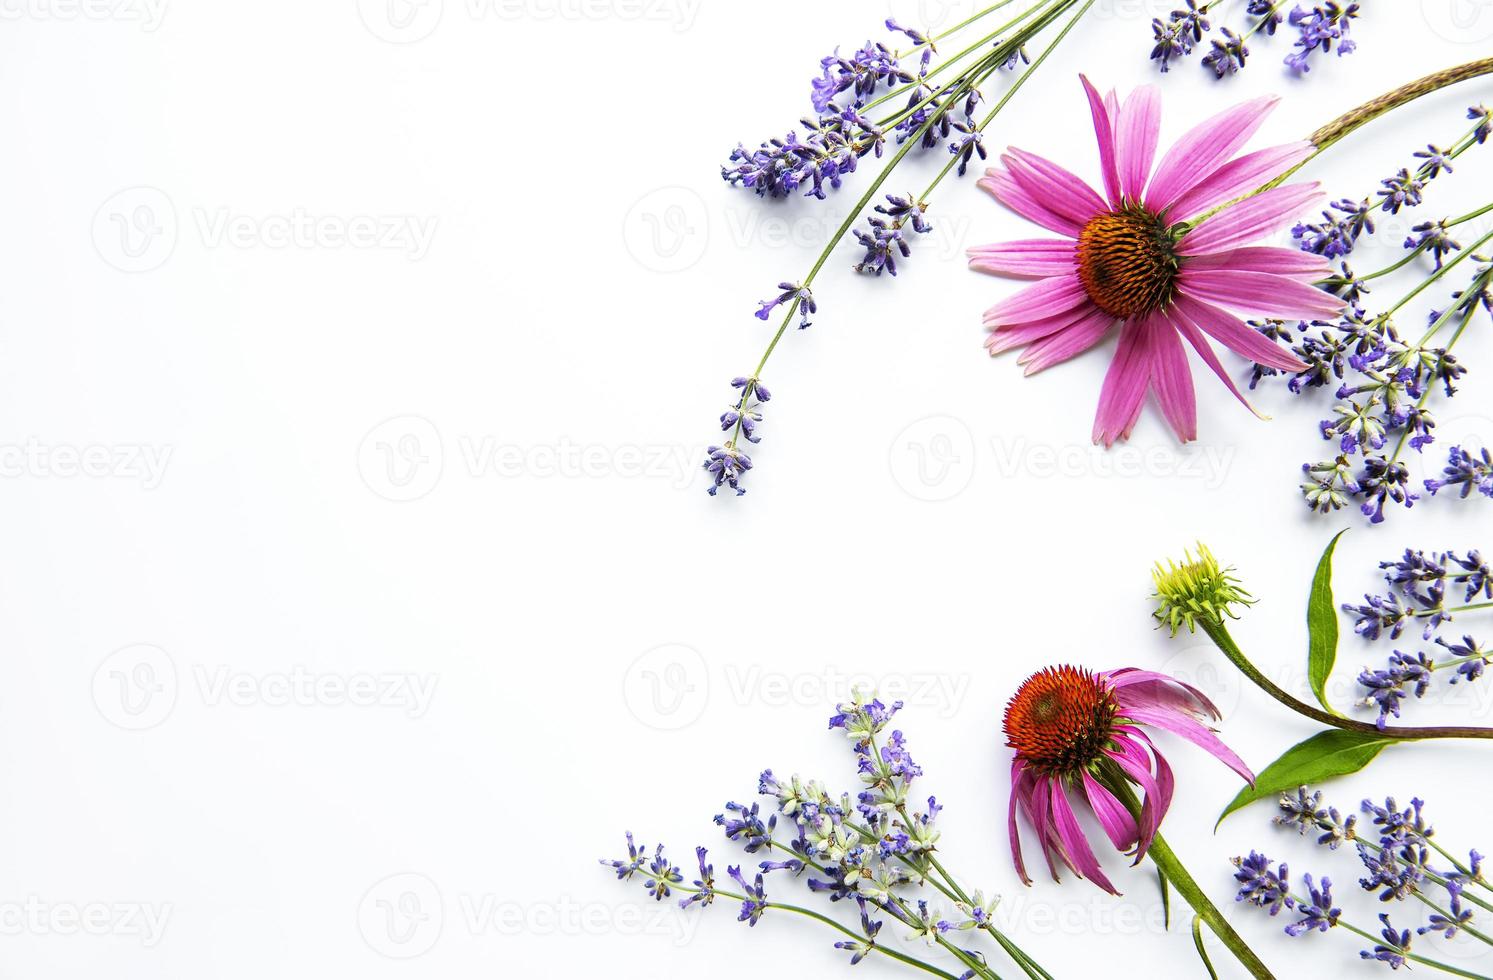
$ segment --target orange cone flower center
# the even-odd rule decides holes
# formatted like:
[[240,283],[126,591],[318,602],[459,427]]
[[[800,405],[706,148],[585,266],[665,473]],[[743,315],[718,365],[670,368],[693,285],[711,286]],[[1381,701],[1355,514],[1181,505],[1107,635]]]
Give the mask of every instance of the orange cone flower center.
[[1118,211],[1102,213],[1091,219],[1081,232],[1077,249],[1079,274],[1086,291],[1095,304],[1116,318],[1133,319],[1158,309],[1170,298],[1178,267],[1172,238],[1163,220],[1141,207],[1133,205]]
[[1118,707],[1108,686],[1092,673],[1080,668],[1063,666],[1045,669],[1027,679],[1009,702],[1004,719],[1007,744],[1032,766],[1050,775],[1075,775],[1098,759],[1112,732]]

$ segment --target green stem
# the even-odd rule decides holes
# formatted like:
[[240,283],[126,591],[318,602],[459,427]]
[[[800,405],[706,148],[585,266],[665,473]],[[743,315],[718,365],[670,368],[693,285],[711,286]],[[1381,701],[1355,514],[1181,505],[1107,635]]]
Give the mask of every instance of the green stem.
[[[789,912],[815,920],[858,942],[867,941],[865,937],[833,919],[811,909],[784,903],[765,902],[765,908]],[[908,965],[948,980],[958,980],[957,976],[923,961],[873,942],[872,950]],[[748,901],[746,896],[724,890],[714,889],[713,895],[737,901]],[[673,884],[672,890],[690,894],[699,894],[701,890]]]
[[[1146,853],[1171,885],[1187,902],[1235,957],[1256,980],[1275,980],[1272,973],[1238,934],[1203,891],[1172,850],[1159,831],[1153,838]],[[1139,816],[1142,807],[1127,779],[1122,774],[1106,771],[1100,774],[1101,780],[1134,815]]]
[[1197,621],[1205,633],[1233,664],[1254,684],[1277,701],[1294,711],[1325,725],[1344,730],[1391,739],[1410,740],[1442,738],[1469,738],[1486,739],[1493,738],[1493,729],[1467,726],[1439,726],[1435,727],[1387,726],[1380,728],[1374,724],[1338,716],[1301,701],[1282,689],[1267,677],[1244,655],[1220,620],[1199,616]]
[[1493,58],[1485,58],[1428,75],[1385,94],[1347,113],[1316,131],[1309,139],[1316,147],[1314,157],[1359,128],[1379,117],[1410,102],[1450,85],[1493,73]]

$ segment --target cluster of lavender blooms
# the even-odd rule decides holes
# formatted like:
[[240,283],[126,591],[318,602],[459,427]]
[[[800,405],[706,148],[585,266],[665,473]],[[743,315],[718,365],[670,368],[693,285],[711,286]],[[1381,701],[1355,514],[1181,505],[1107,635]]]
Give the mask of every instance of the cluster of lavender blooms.
[[1359,952],[1362,959],[1381,962],[1394,969],[1413,963],[1446,970],[1446,965],[1411,951],[1413,937],[1435,933],[1449,939],[1462,933],[1493,944],[1473,925],[1475,913],[1493,913],[1493,888],[1483,874],[1481,854],[1473,849],[1463,862],[1434,840],[1434,831],[1424,820],[1422,800],[1414,799],[1402,810],[1391,797],[1381,806],[1365,799],[1360,812],[1372,818],[1373,833],[1361,834],[1357,814],[1344,817],[1336,808],[1323,805],[1321,792],[1311,792],[1304,785],[1295,794],[1281,797],[1276,824],[1317,835],[1317,843],[1335,851],[1345,843],[1353,844],[1365,873],[1358,884],[1385,903],[1418,900],[1395,914],[1402,919],[1408,915],[1420,923],[1412,929],[1395,929],[1388,913],[1380,913],[1378,935],[1350,924],[1333,901],[1331,879],[1303,874],[1300,889],[1293,889],[1287,864],[1276,864],[1258,851],[1234,860],[1239,900],[1265,909],[1272,917],[1286,909],[1296,919],[1284,928],[1290,937],[1341,927],[1374,945]]
[[[1243,69],[1249,55],[1248,40],[1260,33],[1273,37],[1284,21],[1297,34],[1292,53],[1285,57],[1284,64],[1293,72],[1303,74],[1310,71],[1312,54],[1319,52],[1324,55],[1336,49],[1338,56],[1353,53],[1357,44],[1348,36],[1352,21],[1358,17],[1360,4],[1327,2],[1309,7],[1297,6],[1287,15],[1281,12],[1287,5],[1287,0],[1248,0],[1240,34],[1227,27],[1219,27],[1219,36],[1210,38],[1210,47],[1200,62],[1218,80]],[[1164,73],[1170,70],[1171,62],[1189,56],[1213,29],[1208,14],[1219,0],[1198,4],[1196,0],[1186,0],[1186,8],[1173,10],[1168,20],[1152,19],[1153,45],[1150,56]]]
[[720,416],[721,431],[734,432],[724,445],[708,447],[704,467],[713,481],[707,491],[714,497],[723,485],[734,490],[739,497],[747,491],[740,484],[740,480],[753,464],[749,455],[737,448],[737,439],[743,438],[752,443],[761,442],[761,436],[757,434],[757,427],[763,420],[761,409],[771,398],[771,392],[755,378],[737,377],[730,384],[737,393],[736,401]]
[[[1020,42],[1041,29],[1050,18],[1035,19],[1009,41],[996,40],[960,70],[946,71],[952,64],[935,65],[936,38],[887,18],[885,28],[912,45],[906,53],[870,39],[849,56],[837,51],[823,58],[809,91],[813,113],[783,137],[764,141],[754,150],[738,144],[721,170],[724,181],[772,199],[800,193],[823,201],[866,156],[882,157],[890,141],[908,151],[948,148],[948,168],[963,177],[974,161],[988,158],[981,125],[974,116],[983,99],[978,84],[991,75],[1029,62]],[[853,268],[864,274],[897,276],[899,260],[911,256],[910,238],[932,231],[925,194],[884,194],[855,235],[865,254]],[[743,495],[742,479],[753,463],[741,442],[760,442],[756,430],[769,395],[756,377],[738,377],[732,382],[738,395],[719,421],[728,438],[707,448],[703,465],[711,480],[706,489],[714,497],[723,486]],[[759,301],[755,315],[764,322],[783,309],[784,327],[797,314],[799,329],[806,329],[818,308],[810,286],[809,282],[779,282],[775,296]],[[886,116],[870,118],[885,103]],[[976,44],[954,60],[977,52]],[[933,77],[943,72],[950,76],[940,83]],[[1049,14],[1066,8],[1060,3]]]
[[[909,40],[917,57],[916,70],[903,63],[902,55],[882,43],[869,41],[848,57],[836,52],[821,59],[820,74],[811,84],[811,102],[815,115],[801,119],[804,135],[793,129],[784,137],[763,141],[755,151],[739,144],[722,168],[722,179],[767,197],[785,197],[798,192],[823,200],[828,190],[837,190],[865,155],[883,156],[889,137],[899,145],[914,138],[922,151],[944,146],[956,159],[961,177],[975,157],[987,158],[982,132],[973,115],[983,98],[975,82],[996,67],[1012,70],[1027,59],[1019,47],[993,67],[980,61],[939,85],[932,80],[935,45],[927,35],[887,19],[886,29]],[[923,217],[928,204],[913,195],[889,195],[863,230],[855,233],[867,253],[856,269],[866,274],[897,273],[895,258],[909,256],[908,232],[927,233],[932,227]],[[902,106],[876,122],[865,116],[873,107],[904,96]]]
[[1482,678],[1493,653],[1468,633],[1451,639],[1438,635],[1457,613],[1493,608],[1493,567],[1475,549],[1464,553],[1407,551],[1401,559],[1379,563],[1388,587],[1384,595],[1366,594],[1364,604],[1344,603],[1343,610],[1355,618],[1355,632],[1368,640],[1399,640],[1409,625],[1419,622],[1419,642],[1432,642],[1446,652],[1439,657],[1423,650],[1411,651],[1393,650],[1384,669],[1364,669],[1357,680],[1366,692],[1360,704],[1379,710],[1377,725],[1382,729],[1390,716],[1400,718],[1402,702],[1411,695],[1418,699],[1429,691],[1434,673],[1451,669],[1449,683],[1470,683]]
[[[1031,976],[1041,971],[995,928],[994,911],[999,898],[987,900],[979,890],[966,895],[933,858],[940,838],[936,820],[942,808],[931,795],[924,806],[915,808],[910,787],[922,774],[900,730],[886,730],[903,703],[886,704],[858,693],[829,720],[829,727],[844,734],[852,744],[862,787],[857,794],[832,795],[818,780],[777,777],[771,769],[760,774],[757,793],[771,801],[766,814],[762,802],[728,802],[714,820],[727,838],[747,854],[764,856],[752,871],[735,864],[726,869],[735,888],[716,886],[706,848],[696,848],[699,875],[691,886],[684,885],[684,874],[669,861],[661,845],[651,856],[627,834],[628,857],[601,861],[622,879],[639,878],[651,896],[661,901],[677,891],[681,908],[710,906],[717,896],[741,902],[737,919],[754,926],[767,910],[805,914],[802,908],[767,898],[768,877],[800,879],[808,892],[834,903],[854,902],[859,926],[834,925],[846,937],[834,943],[855,964],[878,950],[900,962],[926,969],[928,965],[898,952],[902,945],[878,946],[878,934],[889,919],[959,963],[963,979],[994,976],[980,951],[962,948],[960,937],[978,929],[995,937]],[[935,889],[951,902],[948,913],[940,912],[924,895]],[[808,913],[821,922],[821,913]]]
[[[1318,426],[1323,439],[1336,443],[1337,455],[1327,460],[1303,465],[1302,494],[1316,513],[1334,512],[1352,502],[1374,523],[1382,522],[1389,503],[1410,507],[1422,497],[1401,457],[1406,447],[1420,453],[1436,441],[1434,412],[1427,406],[1434,396],[1454,397],[1466,369],[1450,351],[1461,329],[1444,345],[1431,343],[1436,333],[1449,322],[1463,322],[1480,308],[1493,314],[1493,260],[1475,253],[1464,253],[1450,231],[1461,219],[1424,222],[1403,242],[1408,255],[1387,269],[1369,276],[1357,276],[1345,260],[1361,240],[1375,233],[1375,213],[1395,213],[1421,204],[1427,183],[1451,168],[1451,159],[1486,140],[1493,127],[1493,110],[1477,105],[1467,112],[1475,124],[1450,150],[1430,146],[1415,154],[1418,164],[1382,181],[1375,199],[1335,201],[1320,223],[1298,224],[1292,232],[1301,250],[1341,261],[1339,273],[1320,284],[1345,300],[1347,310],[1339,320],[1289,323],[1270,319],[1250,322],[1254,328],[1272,340],[1286,343],[1308,368],[1290,377],[1287,387],[1293,395],[1335,386],[1333,413]],[[1445,309],[1431,312],[1422,338],[1413,342],[1403,338],[1391,314],[1370,315],[1365,300],[1369,280],[1399,267],[1421,253],[1431,255],[1435,267],[1427,279],[1438,279],[1465,258],[1476,264],[1467,286],[1452,293]],[[1440,475],[1422,482],[1430,495],[1451,487],[1466,498],[1474,489],[1493,497],[1493,458],[1469,447],[1451,446]],[[1250,380],[1252,390],[1264,379],[1282,372],[1257,364]],[[1391,437],[1396,445],[1384,451]]]

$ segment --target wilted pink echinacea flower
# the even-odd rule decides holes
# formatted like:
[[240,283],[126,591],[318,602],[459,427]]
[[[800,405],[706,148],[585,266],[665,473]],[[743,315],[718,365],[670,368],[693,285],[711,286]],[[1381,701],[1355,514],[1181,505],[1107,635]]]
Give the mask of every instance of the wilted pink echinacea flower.
[[[1012,763],[1008,830],[1014,863],[1023,882],[1030,884],[1018,832],[1018,810],[1035,830],[1050,872],[1057,881],[1059,864],[1117,895],[1079,824],[1072,800],[1079,799],[1091,810],[1116,850],[1133,853],[1136,864],[1144,858],[1171,803],[1175,786],[1174,773],[1146,730],[1160,730],[1182,737],[1207,750],[1252,784],[1255,777],[1242,760],[1203,722],[1219,718],[1217,709],[1201,691],[1160,673],[1130,668],[1097,673],[1069,666],[1043,669],[1026,680],[1009,702],[1003,722],[1008,746],[1017,751]],[[1138,819],[1111,788],[1118,779],[1142,791]]]
[[1248,245],[1279,227],[1319,195],[1316,184],[1292,184],[1252,193],[1313,153],[1305,140],[1236,156],[1278,101],[1267,96],[1231,108],[1189,130],[1155,165],[1160,126],[1160,98],[1154,86],[1139,87],[1121,103],[1113,91],[1104,97],[1085,79],[1103,176],[1103,196],[1069,171],[1035,154],[1012,147],[979,183],[1007,208],[1063,238],[1021,240],[971,248],[971,267],[982,272],[1038,280],[986,311],[991,354],[1025,346],[1020,361],[1031,375],[1095,347],[1119,323],[1119,343],[1101,390],[1092,437],[1107,446],[1130,436],[1148,391],[1154,391],[1165,419],[1183,442],[1197,438],[1196,399],[1184,339],[1241,402],[1247,403],[1209,342],[1210,337],[1249,360],[1285,371],[1303,371],[1307,366],[1243,322],[1235,313],[1307,320],[1338,315],[1342,301],[1310,285],[1330,274],[1326,259],[1287,248]]

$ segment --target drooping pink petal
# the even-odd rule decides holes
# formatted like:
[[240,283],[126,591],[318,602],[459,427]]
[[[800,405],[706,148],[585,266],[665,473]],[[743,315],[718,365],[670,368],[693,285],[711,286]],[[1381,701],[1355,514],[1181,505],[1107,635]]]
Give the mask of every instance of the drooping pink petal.
[[1223,762],[1247,781],[1253,784],[1254,775],[1247,765],[1220,739],[1209,729],[1184,713],[1149,707],[1131,707],[1124,716],[1135,722],[1163,729],[1191,741]]
[[1086,182],[1057,164],[1037,155],[1011,147],[1008,153],[1001,158],[1018,182],[1054,210],[1058,210],[1060,202],[1062,211],[1084,224],[1094,216],[1107,210],[1106,203]]
[[1072,860],[1062,848],[1050,817],[1050,777],[1036,773],[1033,780],[1032,790],[1028,798],[1031,811],[1028,815],[1038,835],[1044,858],[1051,876],[1056,881],[1060,878],[1054,861],[1054,854],[1071,870],[1075,870]]
[[1114,796],[1084,769],[1082,777],[1086,797],[1101,826],[1117,850],[1127,851],[1137,843],[1139,834],[1134,817]]
[[1209,269],[1183,268],[1178,279],[1178,292],[1206,301],[1258,314],[1272,314],[1298,319],[1337,317],[1345,305],[1340,298],[1294,279],[1270,273],[1230,269]]
[[1164,797],[1162,788],[1152,774],[1152,760],[1156,754],[1140,743],[1144,736],[1138,729],[1128,726],[1117,726],[1112,739],[1112,747],[1104,753],[1119,765],[1124,773],[1142,788],[1142,810],[1138,826],[1139,833],[1137,862],[1154,837],[1167,810],[1168,798]]
[[1082,229],[1082,225],[1051,210],[1034,198],[1003,168],[993,167],[977,183],[1004,205],[1028,220],[1053,232],[1077,239]]
[[1032,791],[1032,775],[1020,757],[1013,759],[1011,773],[1011,794],[1008,813],[1008,835],[1014,863],[1021,881],[1028,886],[1032,883],[1024,864],[1018,829],[1017,811],[1019,802],[1029,796]]
[[1017,361],[1025,367],[1025,375],[1030,376],[1069,359],[1091,348],[1107,336],[1116,321],[1114,317],[1096,306],[1084,316],[1066,327],[1034,342]]
[[1184,194],[1213,174],[1232,157],[1257,130],[1279,100],[1274,97],[1263,97],[1227,109],[1188,131],[1163,157],[1150,184],[1144,204],[1155,213],[1164,210]]
[[1152,381],[1162,412],[1181,442],[1190,442],[1197,438],[1197,409],[1195,391],[1186,353],[1177,332],[1163,319],[1153,325],[1153,358]]
[[1115,144],[1113,120],[1115,115],[1106,105],[1105,101],[1086,77],[1080,75],[1089,102],[1099,150],[1101,168],[1107,199],[1112,207],[1118,207],[1122,199]]
[[1295,278],[1310,283],[1327,278],[1332,272],[1330,262],[1321,256],[1295,249],[1266,246],[1253,246],[1188,257],[1183,264],[1188,269],[1226,269],[1263,272]]
[[1104,873],[1072,810],[1060,781],[1052,780],[1050,784],[1050,803],[1053,816],[1053,821],[1064,849],[1072,858],[1077,867],[1077,873],[1098,885],[1111,894],[1119,894]]
[[1121,191],[1126,200],[1141,201],[1154,161],[1160,130],[1160,96],[1155,86],[1145,85],[1132,90],[1121,108],[1114,125],[1116,161]]
[[990,274],[1032,278],[1044,278],[1072,273],[1076,266],[1076,244],[1070,239],[1027,239],[977,246],[968,250],[970,268]]
[[1235,384],[1200,328],[1174,304],[1168,311],[1168,318],[1173,325],[1190,344],[1209,367],[1243,405],[1259,418],[1263,419],[1268,418],[1256,410]]
[[1184,235],[1177,246],[1177,254],[1185,256],[1217,252],[1254,241],[1284,227],[1307,203],[1321,196],[1316,183],[1307,183],[1282,186],[1259,194],[1232,205],[1207,219]]
[[1255,362],[1293,373],[1306,370],[1307,366],[1277,344],[1247,326],[1237,318],[1223,310],[1179,291],[1173,298],[1173,307],[1205,332],[1237,354]]
[[1152,349],[1148,320],[1132,321],[1123,324],[1116,354],[1110,365],[1102,387],[1092,436],[1093,441],[1109,447],[1116,441],[1127,438],[1139,416],[1150,380]]
[[1170,209],[1168,217],[1173,221],[1186,220],[1198,216],[1211,208],[1257,189],[1306,159],[1315,149],[1311,142],[1301,141],[1259,150],[1229,162],[1177,199]]
[[1055,316],[1016,324],[993,321],[986,315],[987,328],[992,331],[986,342],[986,347],[993,356],[1016,347],[1038,342],[1066,331],[1074,325],[1089,318],[1098,308],[1091,303],[1085,303]]
[[1115,694],[1117,702],[1123,707],[1135,704],[1206,714],[1215,719],[1222,717],[1215,704],[1198,688],[1165,674],[1134,668],[1123,668],[1103,675]]
[[1042,280],[1022,289],[998,303],[987,311],[984,318],[987,325],[992,326],[1028,322],[1058,315],[1090,301],[1081,281],[1076,273]]

